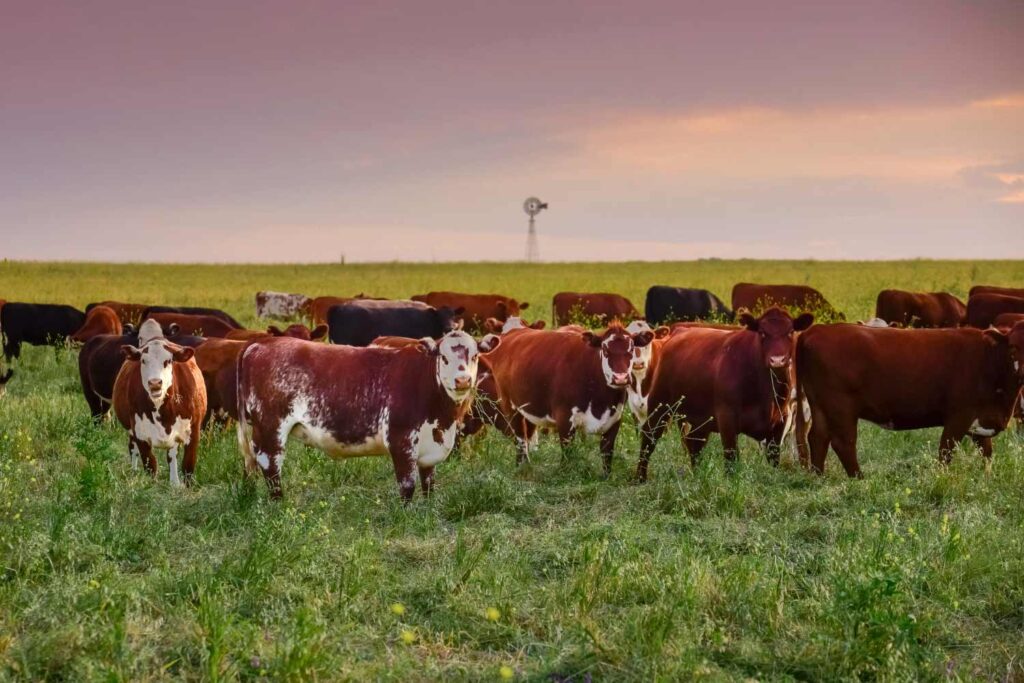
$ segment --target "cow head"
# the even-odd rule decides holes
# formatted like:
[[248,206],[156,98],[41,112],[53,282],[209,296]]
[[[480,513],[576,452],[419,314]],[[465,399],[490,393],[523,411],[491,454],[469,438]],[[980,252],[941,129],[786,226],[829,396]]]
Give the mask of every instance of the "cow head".
[[499,320],[496,318],[489,318],[484,322],[484,327],[487,332],[498,334],[504,334],[511,331],[519,329],[529,329],[540,330],[546,328],[546,321],[540,320],[529,323],[518,316],[511,316],[504,321]]
[[159,323],[152,319],[147,319],[141,323],[138,331],[139,343],[140,346],[144,345],[153,339],[159,338],[163,338],[163,331]]
[[996,347],[1007,346],[1009,353],[1009,359],[1012,365],[1016,380],[1018,384],[1024,384],[1024,321],[1016,323],[1009,331],[992,327],[984,332],[987,341]]
[[122,351],[126,358],[140,363],[140,373],[142,386],[147,392],[154,405],[159,408],[171,387],[173,378],[173,363],[187,362],[194,357],[194,348],[182,347],[160,338],[151,340],[140,348],[128,345],[122,346]]
[[809,328],[815,318],[809,313],[804,313],[794,319],[785,311],[775,306],[767,310],[758,319],[748,312],[742,313],[739,318],[740,324],[758,335],[763,360],[766,366],[772,369],[781,369],[788,368],[791,362],[794,348],[794,333]]
[[328,332],[328,325],[320,325],[311,330],[303,324],[293,324],[282,330],[276,325],[268,325],[267,332],[273,336],[278,337],[288,337],[295,338],[307,341],[314,341],[323,338]]
[[[653,343],[642,344],[634,344],[634,348],[631,371],[638,382],[642,382],[652,361],[654,349]],[[626,331],[634,335],[643,332],[653,332],[653,339],[660,339],[670,335],[670,328],[664,325],[652,330],[646,320],[639,319],[633,321],[626,327]]]
[[601,336],[587,330],[581,334],[581,338],[591,346],[600,350],[602,369],[606,383],[612,389],[622,389],[628,386],[636,347],[648,346],[654,338],[654,332],[648,329],[631,334],[618,323],[612,323]]
[[[438,342],[428,339],[420,341],[426,351],[436,357],[436,375],[439,384],[453,401],[461,402],[469,396],[476,384],[479,355],[481,349],[470,335],[457,329],[446,334]],[[500,344],[500,338],[493,337],[484,345],[487,350],[492,350]]]

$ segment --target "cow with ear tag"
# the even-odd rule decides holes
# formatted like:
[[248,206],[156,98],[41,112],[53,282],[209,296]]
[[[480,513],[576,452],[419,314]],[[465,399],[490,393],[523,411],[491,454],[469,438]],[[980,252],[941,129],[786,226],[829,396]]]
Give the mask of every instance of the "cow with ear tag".
[[[337,458],[390,454],[401,497],[408,502],[414,495],[417,471],[425,496],[432,491],[435,465],[445,460],[454,445],[459,426],[471,407],[481,348],[469,334],[454,329],[435,341],[429,338],[388,346],[359,347],[318,344],[280,336],[251,342],[240,356],[238,367],[238,437],[248,473],[261,470],[274,499],[282,497],[281,476],[287,439],[292,436]],[[496,348],[502,340],[495,338],[484,348]]]
[[178,451],[184,449],[182,464],[184,484],[193,484],[201,428],[207,405],[207,398],[204,381],[194,358],[194,348],[178,346],[164,338],[155,322],[147,320],[140,328],[139,348],[125,344],[122,348],[125,359],[115,381],[112,398],[115,415],[129,433],[129,450],[134,468],[140,458],[148,471],[155,476],[158,464],[152,449],[166,449],[170,481],[173,486],[181,486],[178,469]]

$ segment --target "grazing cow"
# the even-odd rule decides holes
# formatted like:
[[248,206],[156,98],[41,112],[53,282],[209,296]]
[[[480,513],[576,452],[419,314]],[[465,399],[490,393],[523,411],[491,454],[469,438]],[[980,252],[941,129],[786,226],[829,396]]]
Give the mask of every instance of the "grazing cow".
[[731,321],[735,318],[735,313],[727,308],[719,298],[708,290],[655,285],[648,289],[645,301],[645,319],[654,326],[682,321],[704,320],[710,318],[721,318]]
[[74,342],[83,343],[98,335],[121,335],[123,331],[123,325],[117,313],[112,309],[106,306],[95,306],[86,313],[85,323],[69,338]]
[[876,317],[894,326],[922,328],[945,328],[958,327],[963,323],[966,312],[966,307],[963,302],[951,294],[944,292],[912,292],[894,289],[886,289],[879,293],[876,300]]
[[736,459],[738,435],[743,434],[767,443],[767,456],[773,464],[778,464],[779,448],[788,420],[792,382],[791,366],[796,334],[810,327],[815,319],[807,312],[794,319],[783,309],[772,307],[757,318],[745,312],[739,317],[743,328],[733,331],[701,327],[681,328],[662,344],[650,388],[646,395],[647,419],[641,430],[641,445],[636,477],[640,481],[646,481],[650,456],[658,441],[673,419],[688,424],[683,440],[694,466],[711,433],[718,432],[721,436],[725,458],[730,462]]
[[744,307],[756,315],[771,307],[780,307],[792,311],[813,311],[819,322],[826,322],[836,320],[845,320],[845,315],[835,309],[820,292],[813,288],[803,285],[770,285],[747,283],[737,283],[732,290],[732,309],[737,310]]
[[528,458],[528,450],[538,428],[556,428],[564,449],[576,432],[600,435],[604,472],[609,473],[632,366],[635,347],[649,345],[656,335],[648,329],[631,335],[617,322],[602,333],[562,333],[555,331],[516,330],[504,336],[501,346],[485,358],[494,378],[500,410],[516,438],[519,464]]
[[410,501],[415,490],[415,467],[425,495],[432,490],[435,465],[446,459],[454,444],[459,423],[471,406],[479,353],[476,341],[464,331],[451,331],[436,342],[425,338],[415,347],[398,348],[325,346],[282,337],[251,342],[241,355],[238,368],[239,441],[249,473],[260,467],[275,499],[282,496],[280,477],[286,442],[290,435],[335,457],[391,454],[401,497]]
[[166,449],[171,486],[180,486],[177,457],[179,448],[184,447],[182,466],[184,483],[189,486],[193,483],[201,426],[208,407],[204,381],[193,357],[195,352],[193,348],[179,346],[160,336],[151,336],[146,328],[151,327],[145,322],[140,334],[141,348],[125,344],[122,349],[126,359],[117,376],[113,391],[113,408],[118,420],[129,433],[129,449],[133,467],[138,467],[137,459],[141,458],[148,472],[156,477],[157,463],[153,448]]
[[503,321],[493,318],[488,318],[484,324],[484,331],[488,333],[503,334],[516,329],[531,329],[540,330],[546,328],[546,321],[542,320],[538,320],[531,323],[518,316],[511,316]]
[[383,300],[358,300],[331,308],[328,318],[330,340],[334,343],[355,346],[367,346],[378,336],[399,336],[415,338],[431,337],[437,339],[449,332],[461,327],[461,310],[444,307],[437,309],[419,302]]
[[1020,298],[1024,298],[1024,288],[1015,288],[995,286],[977,285],[970,289],[968,298],[973,297],[979,294],[999,294],[1007,296],[1011,296]]
[[302,339],[307,341],[323,339],[327,334],[328,330],[327,325],[320,325],[311,331],[305,324],[296,323],[289,326],[283,330],[275,325],[268,326],[266,331],[243,329],[230,331],[225,335],[225,339],[246,341],[273,336],[285,336]]
[[270,291],[260,291],[255,294],[256,308],[256,314],[258,318],[270,318],[282,320],[288,320],[298,317],[303,314],[309,315],[312,299],[304,295]]
[[204,307],[181,307],[159,306],[149,306],[142,313],[141,320],[144,320],[156,313],[170,313],[183,315],[204,316],[211,316],[219,319],[226,323],[233,329],[243,329],[242,325],[230,315],[220,309]]
[[970,296],[967,306],[966,322],[969,326],[981,329],[991,326],[1000,314],[1009,313],[1024,313],[1024,298],[998,294],[990,294],[983,293]]
[[0,375],[0,398],[5,394],[7,384],[13,376],[13,369],[9,368],[3,375]]
[[559,326],[568,325],[581,319],[590,324],[605,325],[615,320],[629,321],[641,316],[635,307],[626,297],[612,293],[593,293],[559,292],[552,298],[552,308],[555,325]]
[[7,302],[0,310],[0,328],[4,341],[3,350],[7,361],[20,357],[21,344],[44,345],[62,343],[70,336],[80,329],[85,321],[85,312],[66,305]]
[[411,296],[411,300],[424,303],[438,309],[445,307],[455,310],[462,308],[466,331],[473,333],[486,331],[485,323],[490,317],[504,322],[511,316],[518,316],[522,310],[526,310],[530,305],[526,302],[519,302],[512,298],[495,294],[468,294],[444,291],[435,291],[427,294]]
[[85,310],[87,314],[93,309],[98,306],[104,306],[115,311],[116,314],[123,325],[132,325],[136,327],[141,323],[145,310],[151,307],[149,304],[128,303],[115,301],[103,301],[96,303],[91,303],[87,305]]
[[224,338],[231,332],[240,328],[233,327],[218,317],[208,315],[168,313],[159,312],[155,313],[147,313],[147,320],[155,320],[167,333],[172,330],[172,325],[176,325],[179,333],[190,334],[212,338]]
[[1012,328],[1015,324],[1024,320],[1024,313],[1004,313],[997,316],[993,322],[993,326],[999,328]]
[[797,444],[801,460],[819,474],[824,471],[826,455],[831,444],[849,477],[862,477],[857,457],[857,428],[859,419],[866,419],[887,429],[902,430],[943,427],[938,456],[947,463],[956,444],[969,433],[988,459],[991,455],[991,437],[1006,428],[1021,388],[1022,333],[1011,340],[1002,331],[964,328],[937,330],[872,329],[853,325],[819,326],[800,336],[797,345],[797,401],[809,403],[810,417],[809,435],[804,411],[797,410]]

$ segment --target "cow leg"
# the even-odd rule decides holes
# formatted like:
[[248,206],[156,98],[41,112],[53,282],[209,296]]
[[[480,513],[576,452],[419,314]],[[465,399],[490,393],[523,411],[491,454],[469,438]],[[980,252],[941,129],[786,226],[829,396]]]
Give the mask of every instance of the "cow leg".
[[517,447],[517,467],[529,461],[529,448],[533,442],[537,427],[517,413],[511,420],[511,426]]
[[688,426],[682,436],[683,445],[686,449],[690,457],[692,470],[697,467],[700,457],[701,452],[707,444],[709,435],[711,433],[710,420],[706,419],[702,419],[699,427]]
[[985,460],[985,472],[990,474],[992,466],[992,456],[993,450],[992,441],[992,437],[987,437],[975,435],[971,435],[972,440],[976,446],[976,447],[980,449],[982,455]]
[[197,425],[193,425],[189,441],[184,448],[184,457],[182,463],[184,485],[191,487],[194,483],[194,477],[197,460],[197,455],[201,434],[201,426]]
[[731,470],[737,460],[738,454],[738,416],[731,412],[727,411],[715,416],[718,423],[718,429],[722,440],[723,452],[727,469]]
[[167,460],[169,472],[169,481],[171,486],[176,488],[183,486],[179,477],[177,454],[178,456],[178,446],[173,446],[167,450]]
[[658,404],[650,411],[648,419],[640,428],[640,450],[636,473],[636,480],[642,484],[648,480],[648,471],[650,458],[658,442],[664,433],[669,423],[669,415],[662,405]]
[[608,430],[601,435],[600,449],[602,454],[603,462],[603,471],[605,479],[610,476],[615,444],[621,421],[611,426]]
[[572,441],[574,434],[574,428],[569,415],[565,413],[556,413],[554,416],[556,423],[563,459],[567,459],[568,449]]
[[140,458],[147,472],[155,478],[157,471],[157,461],[151,446],[147,441],[135,440],[135,444],[137,445]]
[[945,466],[951,463],[953,451],[967,433],[969,427],[969,423],[958,424],[954,422],[945,424],[940,438],[939,453],[939,459]]
[[[290,429],[284,430],[282,426],[271,424],[269,429],[264,425],[258,423],[250,425],[251,430],[251,439],[250,443],[252,456],[263,474],[272,499],[277,500],[282,498],[281,471],[283,465],[285,446],[284,438],[280,437],[277,428],[283,436],[288,434]],[[245,454],[248,461],[249,452]]]
[[834,424],[831,439],[831,443],[849,478],[862,478],[857,457],[857,419],[853,417],[852,421],[842,421],[838,424]]
[[422,489],[424,496],[429,497],[433,491],[435,466],[419,466],[419,476]]
[[809,433],[808,444],[810,452],[810,469],[817,474],[825,474],[825,463],[830,443],[829,425],[824,412],[812,406],[812,412]]
[[402,501],[408,503],[412,500],[416,485],[414,470],[417,466],[417,460],[414,446],[415,440],[415,434],[397,435],[395,439],[389,443],[389,451],[392,457],[395,475]]
[[9,364],[12,359],[16,359],[20,357],[20,349],[21,345],[20,341],[14,340],[8,340],[4,345],[4,353],[5,359]]
[[766,456],[770,464],[778,468],[780,461],[781,446],[787,424],[783,421],[773,427],[766,441]]
[[140,467],[141,451],[140,442],[132,436],[129,436],[129,452],[131,467],[132,469],[137,471]]

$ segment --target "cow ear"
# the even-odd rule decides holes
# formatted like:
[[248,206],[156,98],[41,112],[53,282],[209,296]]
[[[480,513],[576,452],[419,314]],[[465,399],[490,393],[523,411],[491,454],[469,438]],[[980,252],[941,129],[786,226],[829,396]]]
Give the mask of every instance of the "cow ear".
[[167,334],[172,335],[178,335],[180,331],[180,327],[178,323],[171,323],[167,329]]
[[591,346],[596,347],[600,347],[602,342],[602,338],[596,335],[590,330],[586,330],[580,334],[582,339]]
[[986,341],[993,346],[998,346],[1002,344],[1006,344],[1008,341],[1008,335],[994,327],[990,327],[989,329],[985,330],[983,334]]
[[802,331],[807,329],[814,323],[814,316],[810,313],[803,313],[794,320],[793,327],[795,331]]
[[537,320],[529,326],[532,329],[537,330],[541,330],[545,329],[546,325],[546,320]]
[[273,336],[277,337],[285,335],[284,333],[278,326],[274,325],[267,326],[267,332]]
[[482,339],[478,345],[478,349],[483,353],[488,353],[494,350],[501,344],[501,337],[496,334],[488,334]]
[[637,333],[633,336],[635,346],[640,347],[644,347],[650,344],[655,339],[655,333],[650,330],[644,330],[644,331]]
[[172,357],[175,362],[186,362],[193,358],[195,352],[194,348],[188,347],[181,347],[172,351]]
[[324,338],[327,334],[329,330],[328,326],[321,324],[312,330],[310,334],[310,339],[315,341]]
[[486,331],[490,333],[499,333],[503,326],[501,322],[497,319],[493,317],[488,317],[484,322],[483,326]]
[[745,311],[739,315],[738,322],[749,330],[754,331],[758,331],[758,321],[749,311]]
[[437,354],[438,346],[433,338],[425,337],[419,340],[419,349],[423,352],[429,354]]
[[527,302],[523,302],[519,304],[519,308],[521,311],[529,308],[529,303]]
[[123,345],[121,348],[122,355],[128,360],[137,361],[141,360],[141,351],[136,347],[129,345]]
[[465,312],[465,307],[459,306],[461,307],[458,307],[453,310],[453,314],[456,316],[462,316]]
[[508,316],[508,306],[506,302],[502,301],[497,301],[495,308],[500,311],[501,315]]
[[666,337],[670,335],[671,329],[667,326],[658,326],[654,331],[655,339],[661,339]]

